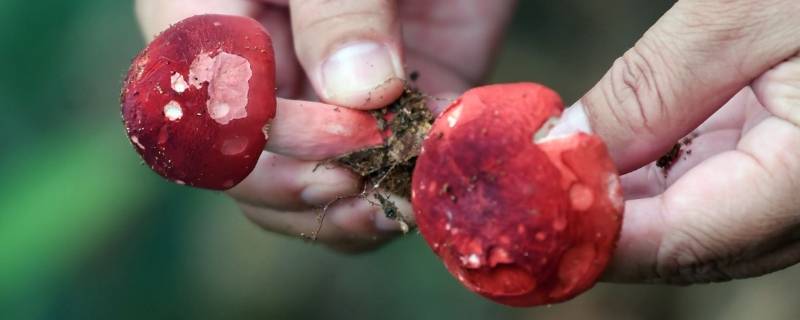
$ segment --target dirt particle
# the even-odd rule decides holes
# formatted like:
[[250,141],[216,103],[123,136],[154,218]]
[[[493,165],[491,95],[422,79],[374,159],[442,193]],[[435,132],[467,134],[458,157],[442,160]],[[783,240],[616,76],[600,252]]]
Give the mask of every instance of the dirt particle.
[[395,204],[390,200],[389,200],[388,196],[383,195],[380,193],[374,193],[374,197],[379,203],[384,210],[385,216],[392,219],[396,219],[399,215],[398,212],[399,210]]
[[689,146],[692,144],[693,140],[699,136],[699,133],[695,132],[692,132],[692,133],[683,138],[680,142],[683,146]]
[[665,154],[659,158],[656,162],[656,166],[662,169],[665,178],[668,175],[669,171],[676,162],[680,159],[686,159],[688,155],[691,155],[692,151],[687,148],[683,148],[690,146],[693,142],[700,134],[696,132],[693,132],[681,139]]
[[412,81],[417,81],[419,77],[419,72],[415,70],[413,71],[411,71],[409,75],[409,79]]
[[449,194],[451,190],[450,191],[450,187],[448,183],[444,183],[441,188],[439,192],[439,195]]
[[671,168],[681,155],[681,143],[676,143],[668,152],[659,158],[656,162],[656,166],[662,169],[663,174],[666,177],[668,173]]

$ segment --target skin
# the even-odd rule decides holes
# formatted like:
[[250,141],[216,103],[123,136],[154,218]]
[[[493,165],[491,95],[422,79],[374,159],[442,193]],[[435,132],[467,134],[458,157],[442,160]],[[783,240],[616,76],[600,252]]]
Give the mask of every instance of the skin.
[[[800,3],[794,0],[680,0],[627,52],[614,63],[606,75],[572,108],[567,111],[553,134],[584,130],[597,134],[605,141],[620,172],[626,196],[623,232],[605,280],[624,282],[697,283],[760,276],[800,262],[800,146],[800,21]],[[280,99],[277,115],[291,118],[304,116],[327,117],[357,131],[361,110],[383,106],[397,96],[406,71],[395,68],[397,58],[406,70],[420,70],[420,89],[441,97],[451,96],[478,82],[489,66],[489,60],[513,6],[512,2],[463,1],[442,11],[437,1],[328,1],[138,0],[136,9],[147,39],[171,23],[198,13],[245,14],[260,18],[272,33],[277,58],[279,95],[286,98],[323,101],[312,105],[329,109],[329,103],[354,109],[352,116],[333,117],[331,112],[288,112],[310,102]],[[360,190],[358,181],[345,170],[322,168],[312,172],[317,160],[354,149],[365,142],[326,137],[325,145],[301,143],[294,147],[292,141],[314,141],[315,131],[304,130],[298,117],[297,127],[286,126],[271,135],[280,143],[269,143],[254,173],[229,192],[249,218],[266,229],[295,236],[316,229],[314,207]],[[334,248],[354,251],[373,247],[398,233],[399,225],[383,218],[378,209],[358,200],[337,201],[328,211],[319,240]],[[324,79],[341,79],[348,67],[363,68],[365,59],[335,54],[337,48],[372,41],[378,45],[361,45],[360,53],[378,47],[389,49],[389,57],[370,66],[384,66],[383,78],[371,77],[354,88],[326,85]],[[653,163],[679,139],[696,132],[691,154],[678,161],[666,175]],[[323,67],[331,55],[338,63],[333,69]],[[446,57],[459,56],[462,63],[450,64]],[[401,209],[410,212],[408,204],[401,201]],[[435,110],[443,102],[434,99]]]

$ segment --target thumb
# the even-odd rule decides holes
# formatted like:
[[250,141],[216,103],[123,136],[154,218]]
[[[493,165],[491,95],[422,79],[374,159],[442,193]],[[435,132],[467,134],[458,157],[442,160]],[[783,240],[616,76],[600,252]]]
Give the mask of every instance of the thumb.
[[296,54],[315,90],[322,100],[332,104],[361,109],[372,109],[382,107],[397,98],[402,92],[404,75],[401,46],[402,42],[395,1],[391,0],[369,1],[354,0],[338,1],[316,0],[291,0],[290,9]]
[[194,15],[212,13],[234,15],[251,15],[259,10],[256,4],[246,0],[207,0],[203,1],[187,0],[160,1],[158,0],[136,0],[135,5],[135,11],[143,33],[147,41],[151,40],[159,33],[171,25],[181,20]]
[[669,149],[679,139],[689,133],[719,108],[737,92],[766,70],[800,50],[800,36],[792,22],[800,10],[793,0],[773,1],[768,5],[755,1],[684,1],[677,2],[629,51],[616,61],[600,81],[574,107],[567,110],[564,121],[554,132],[575,129],[592,130],[604,139],[617,166],[622,173],[630,171],[654,160]]

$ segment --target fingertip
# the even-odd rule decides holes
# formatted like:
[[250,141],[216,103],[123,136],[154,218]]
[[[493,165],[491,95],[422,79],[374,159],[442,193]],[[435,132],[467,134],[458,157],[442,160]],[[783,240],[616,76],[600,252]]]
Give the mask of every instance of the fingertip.
[[348,170],[336,167],[328,167],[321,164],[307,167],[297,178],[301,185],[308,185],[299,194],[300,199],[309,206],[316,207],[324,206],[330,202],[335,200],[339,197],[353,195],[358,193],[360,189],[359,182],[359,178]]
[[401,29],[395,1],[391,0],[373,1],[348,0],[344,1],[304,0],[290,2],[295,51],[299,60],[319,97],[325,102],[350,108],[367,110],[383,107],[399,97],[403,90],[405,76]]
[[268,133],[269,137],[266,147],[269,151],[301,159],[312,160],[321,160],[363,148],[380,144],[383,140],[374,117],[367,112],[339,107],[323,103],[283,99],[278,99],[276,117],[271,124]]
[[330,214],[331,221],[345,232],[357,235],[372,235],[379,236],[392,235],[408,231],[410,227],[408,222],[402,217],[410,216],[411,209],[411,205],[407,200],[393,195],[389,196],[389,200],[394,204],[397,210],[398,218],[391,218],[387,217],[383,207],[376,202],[370,200],[372,194],[365,195],[344,200],[332,207]]
[[426,97],[426,104],[435,117],[440,114],[455,101],[457,100],[460,94],[452,92],[447,92],[431,96]]

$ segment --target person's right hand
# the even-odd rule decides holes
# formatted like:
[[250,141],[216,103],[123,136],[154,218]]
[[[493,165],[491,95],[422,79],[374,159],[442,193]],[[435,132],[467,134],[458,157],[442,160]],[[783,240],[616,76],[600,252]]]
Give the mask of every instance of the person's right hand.
[[[701,1],[683,0],[677,2],[624,56],[616,61],[602,80],[575,106],[565,113],[562,131],[569,127],[594,131],[606,142],[618,168],[624,173],[634,171],[621,178],[626,199],[622,233],[614,259],[606,274],[607,280],[689,283],[727,280],[761,275],[798,263],[800,259],[800,3],[796,0],[713,0]],[[667,172],[653,163],[683,137],[692,134],[693,140]]]
[[[417,70],[420,76],[416,84],[423,92],[438,97],[454,97],[483,78],[515,1],[466,0],[455,2],[416,0],[395,1],[391,0],[370,1],[276,0],[138,0],[136,6],[141,27],[148,41],[171,24],[189,16],[208,13],[254,16],[266,26],[272,36],[276,57],[278,95],[283,98],[319,100],[328,104],[279,99],[277,115],[270,130],[270,140],[254,171],[241,183],[228,192],[250,219],[265,229],[293,236],[310,235],[317,230],[320,208],[340,197],[356,194],[361,190],[360,182],[352,173],[340,168],[316,167],[319,161],[363,147],[370,139],[365,126],[371,116],[365,112],[350,109],[373,109],[387,105],[400,95],[408,72]],[[328,210],[318,240],[339,249],[355,250],[373,247],[399,232],[400,226],[396,221],[385,218],[381,209],[360,198],[336,201]],[[409,203],[404,199],[394,199],[406,217],[411,217]],[[431,100],[440,107],[448,102]],[[348,107],[338,109],[330,105]]]

